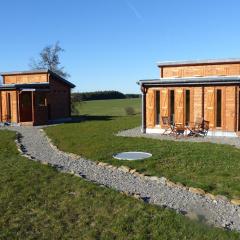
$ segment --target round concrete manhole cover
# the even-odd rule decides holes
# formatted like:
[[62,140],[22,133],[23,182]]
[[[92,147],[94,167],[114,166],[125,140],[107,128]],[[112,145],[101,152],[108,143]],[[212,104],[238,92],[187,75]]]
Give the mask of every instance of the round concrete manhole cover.
[[124,152],[120,153],[113,155],[113,158],[120,160],[140,160],[148,158],[152,156],[152,154],[144,152]]

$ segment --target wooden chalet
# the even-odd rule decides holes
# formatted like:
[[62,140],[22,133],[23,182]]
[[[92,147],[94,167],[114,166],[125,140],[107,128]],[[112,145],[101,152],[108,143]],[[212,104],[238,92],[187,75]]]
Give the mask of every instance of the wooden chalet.
[[161,62],[157,65],[160,69],[160,78],[151,80],[140,80],[139,82],[143,94],[142,109],[142,130],[146,133],[163,133],[162,122],[162,117],[167,116],[176,124],[188,125],[190,122],[194,122],[197,118],[201,118],[209,122],[209,130],[208,135],[217,136],[226,136],[235,137],[240,135],[240,74],[240,59],[225,59],[221,60],[191,61],[167,62]]
[[58,119],[65,119],[71,117],[71,88],[75,87],[74,85],[57,74],[49,70],[39,70],[35,71],[13,72],[0,73],[4,81],[0,87],[0,119],[2,123],[8,123],[26,125],[36,125],[45,124]]

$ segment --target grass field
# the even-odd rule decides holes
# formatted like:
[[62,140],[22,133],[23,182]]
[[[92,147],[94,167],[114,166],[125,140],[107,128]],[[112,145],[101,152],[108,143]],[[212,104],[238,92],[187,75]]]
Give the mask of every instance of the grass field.
[[140,97],[135,99],[126,99],[106,100],[101,100],[87,101],[79,103],[76,104],[77,107],[81,115],[90,115],[115,116],[124,116],[125,114],[125,108],[128,107],[132,107],[135,111],[136,115],[140,113],[141,105],[141,101]]
[[[221,194],[233,198],[240,198],[239,172],[240,170],[240,150],[228,145],[221,145],[209,143],[200,143],[165,141],[141,138],[132,138],[116,137],[114,134],[121,130],[135,127],[140,125],[140,115],[128,116],[113,117],[104,119],[103,116],[94,120],[78,123],[68,124],[50,127],[46,130],[48,134],[54,141],[57,146],[66,151],[76,153],[90,159],[107,162],[116,165],[127,165],[132,168],[136,168],[140,172],[150,175],[164,176],[176,182],[180,182],[188,186],[199,187],[214,194]],[[147,160],[130,162],[128,161],[118,161],[113,159],[111,155],[122,151],[145,151],[153,153],[153,157]],[[111,101],[108,100],[106,104],[104,101],[99,101],[99,105],[110,106],[115,104],[117,100]],[[106,110],[108,115],[114,115],[115,110],[111,111],[110,107]],[[91,106],[91,102],[85,104],[85,109],[89,103],[89,109]],[[99,106],[99,110],[106,107]],[[97,115],[96,110],[93,115]]]
[[215,239],[222,240],[239,239],[239,234],[232,232],[227,232],[220,229],[210,228],[202,225],[196,222],[192,222],[184,217],[166,209],[162,209],[142,202],[126,196],[109,189],[98,186],[71,175],[60,173],[50,167],[24,158],[19,155],[14,142],[15,136],[14,132],[0,131],[0,185],[0,239],[79,239],[83,240],[98,239],[108,240],[119,239],[123,240],[146,239],[200,239],[198,240]]

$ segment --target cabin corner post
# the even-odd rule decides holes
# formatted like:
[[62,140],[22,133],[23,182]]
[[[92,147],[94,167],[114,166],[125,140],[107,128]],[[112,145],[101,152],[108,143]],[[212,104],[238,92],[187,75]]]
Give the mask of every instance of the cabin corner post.
[[146,97],[147,89],[142,85],[141,84],[142,99],[142,127],[141,129],[142,133],[146,133]]

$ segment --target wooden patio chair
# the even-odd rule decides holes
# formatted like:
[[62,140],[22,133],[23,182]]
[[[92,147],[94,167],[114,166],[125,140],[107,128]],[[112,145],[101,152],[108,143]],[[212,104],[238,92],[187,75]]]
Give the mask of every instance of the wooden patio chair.
[[187,128],[183,125],[185,124],[176,124],[175,123],[173,132],[175,133],[177,139],[179,136],[185,136],[185,135]]
[[198,119],[198,120],[193,128],[190,128],[190,133],[187,135],[192,136],[203,136],[203,137],[207,136],[209,129],[209,121],[207,121],[203,119],[202,119],[200,124],[200,119]]
[[199,134],[204,137],[207,136],[209,129],[209,121],[203,120],[201,130],[200,128]]
[[163,116],[162,119],[162,126],[161,126],[164,130],[165,131],[161,134],[164,135],[170,135],[174,133],[174,125],[171,121],[170,117],[166,116]]

